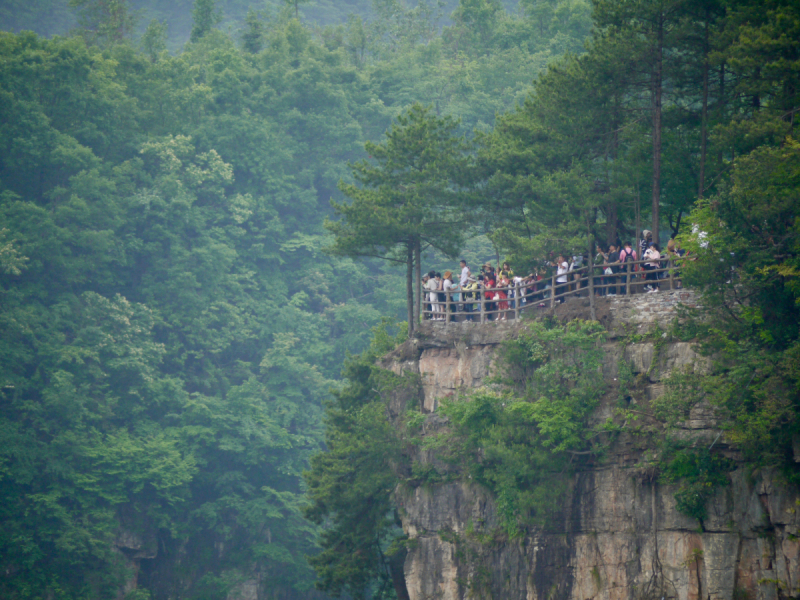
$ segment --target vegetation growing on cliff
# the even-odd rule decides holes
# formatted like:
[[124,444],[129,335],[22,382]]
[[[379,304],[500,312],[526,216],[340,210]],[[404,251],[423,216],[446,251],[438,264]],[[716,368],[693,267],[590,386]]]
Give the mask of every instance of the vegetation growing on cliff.
[[606,389],[601,373],[602,355],[600,344],[605,339],[605,329],[597,322],[573,321],[564,326],[557,323],[536,321],[529,324],[517,339],[505,341],[500,353],[505,377],[498,378],[500,389],[473,393],[442,404],[441,413],[449,419],[449,430],[432,443],[441,459],[461,465],[461,477],[468,477],[493,491],[504,529],[511,536],[521,535],[530,523],[544,524],[560,505],[565,484],[582,456],[603,452],[596,443],[598,431],[589,425],[588,418]]
[[[476,213],[466,227],[470,235],[485,232],[523,268],[550,250],[585,249],[587,240],[632,237],[637,217],[678,232],[697,260],[683,267],[687,282],[705,292],[707,311],[690,317],[677,335],[703,342],[715,368],[674,380],[672,407],[686,411],[694,401],[708,401],[719,410],[729,442],[756,465],[779,466],[793,479],[799,404],[800,161],[794,126],[800,103],[798,5],[788,0],[665,3],[646,1],[523,0],[513,15],[495,0],[450,1],[451,22],[441,30],[431,3],[375,2],[371,10],[328,28],[301,23],[302,2],[263,15],[238,2],[169,3],[181,23],[152,22],[140,40],[132,33],[130,7],[165,8],[153,2],[79,0],[80,28],[67,37],[44,39],[31,33],[0,33],[0,567],[0,595],[11,598],[110,598],[134,575],[121,552],[143,557],[135,583],[156,597],[223,597],[245,578],[260,578],[263,593],[302,598],[313,584],[304,556],[316,554],[318,530],[302,518],[303,469],[323,446],[323,405],[346,353],[363,350],[381,316],[403,311],[401,278],[390,268],[330,256],[323,251],[335,243],[322,224],[351,187],[349,163],[368,158],[364,142],[378,142],[395,117],[416,103],[475,142],[468,186]],[[372,354],[354,360],[333,406],[328,441],[337,461],[316,458],[309,481],[318,497],[344,495],[306,513],[327,531],[315,565],[327,590],[363,592],[387,581],[387,537],[393,537],[387,466],[402,440],[380,423],[382,384]],[[583,369],[593,363],[529,341],[510,351],[531,362],[531,382],[504,396],[484,395],[471,405],[449,407],[465,453],[490,453],[475,475],[502,495],[509,530],[542,514],[540,477],[519,456],[566,466],[577,453],[597,451],[582,424],[596,394]],[[721,468],[709,451],[678,449],[661,468],[687,485],[714,486]],[[0,19],[17,29],[33,11],[49,14],[42,32],[65,31],[63,3],[15,0],[0,7]],[[356,496],[323,473],[340,467],[375,504],[359,529]],[[565,384],[546,364],[577,370],[577,387]],[[358,473],[344,467],[350,456],[363,460]],[[685,510],[700,515],[690,494]],[[547,66],[532,92],[530,81]]]
[[[110,598],[128,581],[156,597],[223,597],[245,579],[260,579],[262,593],[305,598],[315,579],[305,557],[317,553],[317,529],[302,517],[302,472],[323,442],[322,403],[338,376],[345,353],[363,351],[380,316],[403,314],[402,277],[390,268],[324,254],[333,241],[322,225],[351,162],[367,157],[363,143],[379,140],[396,115],[418,100],[462,121],[457,137],[477,125],[486,128],[526,90],[534,74],[565,47],[579,48],[587,29],[563,19],[547,23],[545,35],[530,39],[531,20],[495,7],[478,37],[470,29],[480,15],[465,5],[446,33],[436,29],[434,15],[395,3],[384,3],[379,23],[355,18],[340,27],[315,28],[296,21],[294,8],[249,16],[241,37],[216,18],[234,3],[180,4],[186,45],[175,44],[174,23],[153,22],[141,39],[131,33],[129,9],[156,3],[102,2],[74,2],[82,12],[81,28],[69,36],[46,39],[30,33],[0,33],[0,482],[0,596],[11,598]],[[0,16],[14,29],[34,10],[61,19],[58,2],[6,2]],[[589,14],[586,3],[565,3],[565,14]]]

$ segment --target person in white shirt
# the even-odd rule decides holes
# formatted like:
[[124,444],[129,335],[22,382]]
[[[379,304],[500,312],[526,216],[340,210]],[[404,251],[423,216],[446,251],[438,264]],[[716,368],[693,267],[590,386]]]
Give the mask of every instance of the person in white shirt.
[[466,262],[463,258],[460,262],[461,271],[459,284],[462,288],[467,285],[471,274]]
[[659,292],[659,286],[657,282],[658,276],[654,271],[660,267],[660,252],[657,244],[651,242],[642,259],[651,261],[643,265],[644,269],[647,271],[646,278],[650,283],[644,288],[648,292]]
[[516,307],[519,306],[520,308],[525,304],[525,300],[524,295],[522,292],[523,286],[523,278],[519,276],[514,276],[512,284],[513,288],[513,292],[509,293],[509,297],[513,297],[516,304],[512,304],[512,307]]
[[[567,283],[569,270],[569,265],[563,255],[559,254],[556,262],[557,276],[556,280],[557,288],[551,292],[556,296],[564,293],[568,290],[566,286],[560,286],[558,285]],[[559,302],[563,302],[563,298],[561,298]]]
[[[461,272],[459,280],[459,285],[462,290],[466,288],[470,284],[471,275],[470,270],[465,260],[461,258],[460,263]],[[466,303],[462,303],[460,310],[468,313],[468,308]],[[463,302],[463,293],[461,299]],[[469,308],[471,309],[471,305]]]
[[431,320],[436,320],[438,317],[439,308],[438,299],[438,283],[435,277],[435,272],[431,270],[428,274],[429,278],[425,286],[428,291],[428,299],[430,302],[432,313],[430,316]]

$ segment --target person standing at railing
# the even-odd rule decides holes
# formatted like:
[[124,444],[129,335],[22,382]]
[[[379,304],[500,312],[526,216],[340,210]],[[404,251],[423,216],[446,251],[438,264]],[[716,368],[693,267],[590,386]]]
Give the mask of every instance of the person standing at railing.
[[[421,290],[427,290],[422,292],[423,304],[423,315],[428,312],[427,317],[429,320],[432,316],[430,313],[432,309],[431,304],[424,301],[429,300],[429,294],[427,291],[428,287],[428,283],[430,279],[430,275],[426,272],[422,277],[422,281]],[[424,315],[423,320],[426,318]]]
[[612,285],[608,289],[608,296],[615,296],[617,291],[616,283],[618,278],[617,274],[619,273],[619,252],[615,245],[610,245],[607,260],[607,266],[605,270],[606,278],[605,277],[606,283]]
[[514,278],[514,273],[507,261],[502,264],[502,268],[499,274],[499,278],[504,278],[510,281]]
[[431,320],[438,320],[439,315],[438,314],[439,310],[438,305],[438,282],[436,279],[436,275],[434,271],[428,272],[429,279],[426,285],[426,289],[428,290],[428,300],[430,301],[431,311]]
[[[509,282],[513,281],[514,273],[510,266],[508,262],[502,262],[502,268],[498,274],[498,281],[505,279]],[[507,298],[512,299],[513,297],[513,291],[509,288],[507,292]],[[512,308],[514,307],[514,301],[512,300],[509,303]]]
[[493,320],[494,316],[492,313],[496,310],[497,305],[494,300],[496,283],[493,270],[489,264],[490,271],[484,275],[484,295],[487,302],[486,302],[485,306],[487,314],[487,320]]
[[435,278],[437,285],[437,306],[438,316],[437,320],[445,320],[445,314],[446,308],[445,304],[446,296],[443,290],[443,282],[442,275],[439,271],[435,273]]
[[[593,267],[594,284],[595,288],[604,284],[604,270],[607,266],[608,255],[604,253],[602,247],[598,244],[596,256],[594,258],[594,269]],[[601,296],[605,295],[605,289],[601,287],[596,290],[596,295]]]
[[[627,288],[626,288],[629,263],[636,261],[637,257],[636,253],[632,248],[631,242],[625,241],[623,250],[621,250],[619,255],[620,271],[620,275],[619,280],[621,285],[620,290],[620,294],[626,294]],[[630,265],[630,271],[633,272],[633,265]]]
[[452,272],[448,270],[444,274],[442,285],[442,290],[444,291],[445,301],[445,310],[446,312],[449,305],[449,311],[450,313],[448,317],[451,322],[455,322],[456,318],[458,295],[453,292],[459,288],[452,282]]
[[650,262],[645,263],[643,266],[646,272],[646,280],[651,282],[645,286],[646,292],[659,292],[658,276],[657,269],[659,269],[661,256],[657,244],[651,242],[642,260],[649,260]]
[[482,281],[482,276],[479,275],[477,280],[470,277],[468,279],[466,285],[462,285],[462,297],[464,310],[466,317],[464,318],[468,321],[473,321],[473,301],[480,299],[479,291],[480,287],[480,281]]
[[[668,267],[673,270],[673,277],[676,278],[680,277],[680,270],[676,267],[680,264],[680,260],[686,253],[686,251],[681,249],[679,242],[673,239],[668,240],[667,251]],[[681,281],[677,281],[678,288],[682,288]]]
[[509,302],[507,301],[509,280],[503,276],[497,283],[498,290],[495,293],[494,297],[498,302],[498,310],[502,312],[499,313],[499,320],[507,320],[507,312],[509,309]]
[[464,288],[468,283],[468,281],[471,275],[469,267],[467,266],[467,262],[463,259],[461,259],[459,264],[461,270],[460,274],[459,283],[460,287]]
[[[466,262],[464,259],[461,259],[459,263],[460,269],[459,286],[462,290],[466,288],[469,282],[471,274]],[[467,313],[467,305],[464,301],[464,295],[462,292],[461,297],[461,303],[462,301],[461,310]]]
[[520,309],[524,306],[525,302],[524,285],[524,279],[519,276],[514,276],[511,282],[511,288],[513,291],[514,303],[511,307],[515,308],[519,307]]
[[569,272],[570,270],[569,279],[573,282],[569,287],[570,291],[579,291],[583,284],[587,283],[580,280],[587,275],[580,270],[588,263],[588,257],[584,255],[573,255],[569,264]]
[[639,255],[644,261],[644,256],[649,246],[653,241],[653,235],[651,231],[646,229],[642,231],[642,238],[639,242]]
[[547,272],[546,267],[537,268],[537,266],[524,281],[525,289],[524,293],[525,299],[525,303],[528,304],[538,299],[544,299],[544,291],[546,284],[543,280]]
[[[552,295],[556,296],[567,292],[567,286],[561,284],[566,284],[568,280],[568,274],[570,270],[570,265],[565,259],[563,255],[559,254],[555,265],[556,269],[556,288],[550,291]],[[564,298],[560,298],[558,302],[563,302]]]
[[494,283],[497,279],[496,274],[494,266],[487,262],[484,265],[482,269],[485,277],[490,278]]

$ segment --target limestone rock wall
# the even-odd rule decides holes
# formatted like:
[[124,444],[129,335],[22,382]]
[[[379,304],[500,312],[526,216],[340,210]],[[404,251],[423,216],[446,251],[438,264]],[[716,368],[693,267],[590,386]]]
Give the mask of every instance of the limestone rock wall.
[[[405,530],[411,541],[405,565],[406,582],[411,600],[482,598],[533,600],[666,600],[769,600],[800,595],[799,489],[786,487],[775,473],[764,471],[752,473],[743,468],[733,472],[731,485],[719,490],[709,506],[709,516],[701,533],[697,522],[676,511],[673,488],[661,484],[637,467],[641,451],[622,439],[602,463],[577,473],[554,528],[514,541],[503,537],[477,545],[464,544],[470,530],[495,531],[498,521],[491,495],[479,486],[462,481],[397,490]],[[387,358],[385,365],[397,371],[411,371],[420,375],[421,391],[415,396],[404,395],[402,402],[418,402],[429,415],[425,427],[432,432],[444,423],[435,413],[441,399],[464,389],[478,387],[493,373],[495,349],[501,341],[515,335],[521,325],[510,322],[485,325],[427,323],[418,336]],[[693,302],[687,291],[599,300],[596,313],[612,333],[605,349],[603,376],[613,383],[622,359],[636,374],[647,374],[643,400],[661,395],[663,376],[676,368],[705,369],[708,364],[687,343],[671,343],[657,353],[652,343],[631,344],[623,348],[615,338],[621,333],[667,325],[678,302]],[[699,405],[683,425],[684,436],[702,445],[717,439],[719,433],[712,409]],[[578,298],[557,307],[557,317],[585,316],[587,300]],[[602,405],[595,416],[602,420],[611,414],[612,406]],[[436,461],[435,455],[426,455],[423,460]]]

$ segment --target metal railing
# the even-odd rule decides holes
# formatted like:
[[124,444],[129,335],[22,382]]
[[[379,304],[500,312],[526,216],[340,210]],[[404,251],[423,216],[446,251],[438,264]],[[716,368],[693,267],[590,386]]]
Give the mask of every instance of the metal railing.
[[[646,285],[672,290],[682,287],[678,263],[688,259],[639,260],[622,263],[585,266],[559,275],[555,273],[549,278],[536,281],[513,283],[506,287],[479,288],[474,290],[466,290],[459,288],[448,290],[422,290],[422,320],[442,320],[446,323],[455,322],[460,316],[469,321],[490,322],[496,314],[496,320],[519,319],[521,311],[536,308],[552,308],[570,296],[594,295],[597,291],[622,295],[641,293]],[[598,270],[604,271],[608,266],[617,271],[610,275],[593,273]],[[436,294],[436,300],[430,299],[430,294]],[[652,268],[652,262],[660,265]]]

